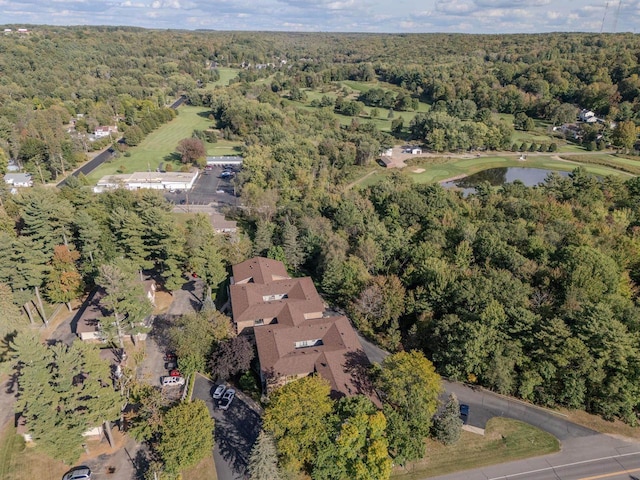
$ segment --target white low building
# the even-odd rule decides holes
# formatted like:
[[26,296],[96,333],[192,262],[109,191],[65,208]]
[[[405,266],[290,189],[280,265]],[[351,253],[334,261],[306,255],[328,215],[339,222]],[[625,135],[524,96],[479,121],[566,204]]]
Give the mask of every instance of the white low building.
[[210,157],[206,157],[206,162],[207,166],[241,166],[243,162],[243,156],[212,156]]
[[195,169],[189,172],[136,172],[128,174],[120,174],[108,175],[101,178],[93,190],[97,193],[118,188],[124,188],[129,190],[148,189],[165,190],[169,191],[182,190],[190,190],[193,186],[199,174],[199,170]]
[[5,183],[13,187],[32,187],[33,183],[31,176],[31,174],[27,173],[6,173],[4,176]]

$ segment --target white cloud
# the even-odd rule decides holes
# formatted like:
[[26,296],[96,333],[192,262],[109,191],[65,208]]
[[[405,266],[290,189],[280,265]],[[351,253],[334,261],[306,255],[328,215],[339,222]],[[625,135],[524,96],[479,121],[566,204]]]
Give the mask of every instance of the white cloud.
[[[42,24],[50,23],[63,24],[135,25],[150,28],[204,28],[235,30],[350,31],[383,32],[436,32],[502,33],[560,31],[586,31],[599,32],[602,25],[605,1],[596,0],[470,0],[175,0],[0,0],[3,22],[17,24],[23,23]],[[618,3],[614,0],[610,0],[603,31],[633,31],[640,22],[640,0],[622,1],[618,15]]]

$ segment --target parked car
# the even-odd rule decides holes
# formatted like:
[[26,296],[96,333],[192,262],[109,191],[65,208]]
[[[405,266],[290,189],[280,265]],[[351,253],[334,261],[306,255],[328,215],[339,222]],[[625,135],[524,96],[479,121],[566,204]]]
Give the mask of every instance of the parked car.
[[178,370],[176,369],[174,369],[169,372],[169,375],[173,377],[177,377],[181,376],[181,372]]
[[184,385],[185,381],[185,378],[181,376],[166,376],[162,377],[162,385],[165,386]]
[[469,405],[464,404],[460,404],[460,417],[465,425],[468,423],[470,409]]
[[234,398],[235,394],[235,390],[230,388],[231,389],[227,389],[223,395],[219,405],[219,408],[223,410],[227,410],[231,404]]
[[222,385],[218,385],[212,395],[213,400],[214,399],[218,399],[222,398],[222,396],[226,389],[226,386],[221,384]]
[[164,356],[164,361],[170,362],[168,361],[174,361],[174,363],[177,359],[176,355],[175,354],[171,352],[167,352]]
[[79,466],[73,468],[62,477],[62,480],[91,480],[91,469],[87,466]]
[[165,362],[165,364],[164,366],[166,370],[170,371],[177,368],[177,363],[174,359],[174,361]]

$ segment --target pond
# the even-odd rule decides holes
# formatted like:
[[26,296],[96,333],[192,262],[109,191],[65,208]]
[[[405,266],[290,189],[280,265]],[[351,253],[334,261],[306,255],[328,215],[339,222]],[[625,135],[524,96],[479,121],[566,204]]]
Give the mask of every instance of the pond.
[[570,172],[554,171],[545,169],[514,167],[503,167],[484,170],[462,178],[441,183],[444,188],[456,188],[461,190],[465,196],[474,193],[477,185],[486,181],[493,186],[499,186],[519,180],[526,186],[535,186],[544,181],[548,175],[555,172],[561,176],[568,176]]

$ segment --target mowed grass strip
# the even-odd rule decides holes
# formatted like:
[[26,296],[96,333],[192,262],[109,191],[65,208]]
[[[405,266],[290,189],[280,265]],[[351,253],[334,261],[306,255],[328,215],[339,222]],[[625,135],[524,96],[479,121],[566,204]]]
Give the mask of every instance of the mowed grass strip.
[[69,467],[58,461],[52,459],[31,447],[26,447],[22,437],[16,434],[15,428],[9,423],[0,434],[0,479],[5,480],[20,480],[27,479],[50,480],[59,480],[65,472],[69,470]]
[[455,445],[445,446],[438,442],[431,440],[427,441],[425,458],[415,463],[409,464],[405,468],[397,467],[391,477],[398,480],[416,480],[470,469],[553,453],[559,451],[560,447],[559,441],[552,435],[528,424],[516,420],[503,418],[492,418],[487,424],[484,436],[463,431],[461,438]]
[[[131,155],[127,157],[123,155],[103,164],[87,176],[88,180],[94,183],[104,176],[114,174],[120,170],[124,173],[130,173],[138,171],[156,171],[160,163],[172,163],[175,171],[181,167],[180,161],[171,158],[180,140],[192,137],[193,130],[204,130],[212,127],[212,121],[208,118],[210,110],[203,107],[183,106],[178,109],[178,116],[170,122],[161,126],[156,130],[150,133],[139,145],[128,150]],[[228,155],[237,154],[236,149],[241,143],[222,140],[213,144],[205,143],[208,155]]]

